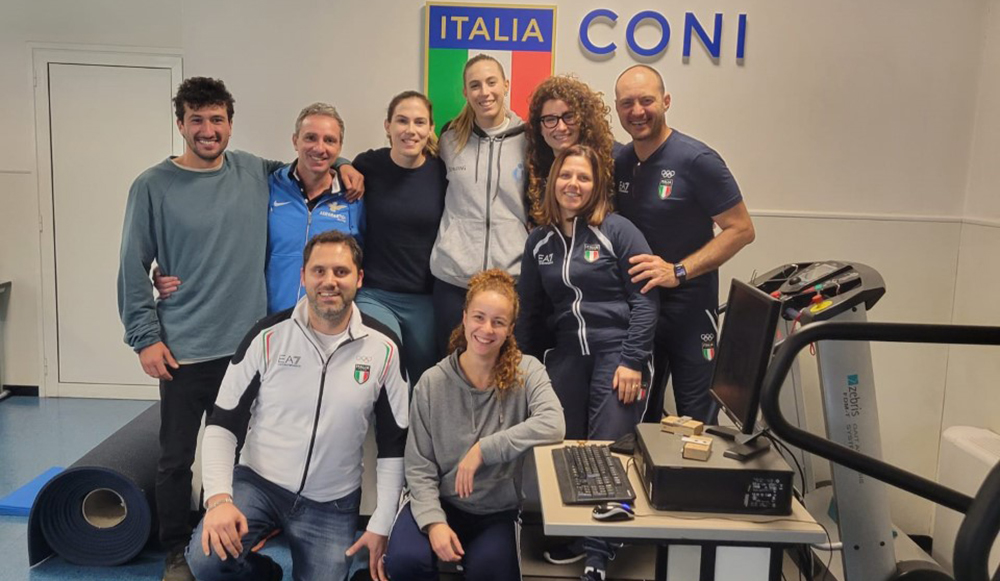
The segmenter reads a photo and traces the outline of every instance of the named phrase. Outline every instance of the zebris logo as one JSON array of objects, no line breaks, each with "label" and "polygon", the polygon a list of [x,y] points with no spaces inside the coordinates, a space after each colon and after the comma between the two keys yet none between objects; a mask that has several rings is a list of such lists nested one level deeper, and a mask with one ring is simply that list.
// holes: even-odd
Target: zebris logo
[{"label": "zebris logo", "polygon": [[279,366],[292,367],[296,368],[300,367],[300,362],[301,356],[287,355],[282,354],[278,356],[277,363]]}]

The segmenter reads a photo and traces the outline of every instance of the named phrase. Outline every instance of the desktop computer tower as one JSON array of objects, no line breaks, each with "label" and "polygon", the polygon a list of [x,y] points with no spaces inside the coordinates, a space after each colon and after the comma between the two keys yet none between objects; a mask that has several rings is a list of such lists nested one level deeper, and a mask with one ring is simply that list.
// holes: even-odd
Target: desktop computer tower
[{"label": "desktop computer tower", "polygon": [[793,471],[776,450],[770,449],[743,462],[723,456],[724,449],[731,443],[717,438],[714,443],[714,450],[707,461],[689,460],[682,457],[682,436],[662,432],[658,424],[640,424],[637,428],[637,445],[634,453],[636,465],[644,491],[651,505],[658,510],[735,513],[763,515],[790,515],[791,508]]}]

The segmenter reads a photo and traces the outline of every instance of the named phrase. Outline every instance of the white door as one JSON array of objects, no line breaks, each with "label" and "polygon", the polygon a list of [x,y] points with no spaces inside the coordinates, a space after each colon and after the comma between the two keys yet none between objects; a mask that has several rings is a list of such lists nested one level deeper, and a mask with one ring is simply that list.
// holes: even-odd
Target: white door
[{"label": "white door", "polygon": [[62,396],[124,398],[157,397],[156,382],[143,373],[134,352],[122,342],[123,330],[117,311],[116,282],[123,216],[130,183],[144,170],[181,150],[172,112],[171,96],[180,79],[180,58],[175,56],[40,50],[35,52],[36,92],[39,144],[39,175],[43,229],[42,236],[44,293],[45,396]]}]

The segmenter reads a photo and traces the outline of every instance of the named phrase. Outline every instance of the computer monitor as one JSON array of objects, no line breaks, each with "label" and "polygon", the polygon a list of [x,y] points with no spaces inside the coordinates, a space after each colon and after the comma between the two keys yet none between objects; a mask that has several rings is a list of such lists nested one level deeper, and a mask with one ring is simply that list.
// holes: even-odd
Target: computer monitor
[{"label": "computer monitor", "polygon": [[777,325],[780,317],[781,301],[746,283],[734,279],[731,286],[718,345],[711,387],[711,392],[726,414],[744,434],[753,434],[756,426],[762,382],[771,357]]}]

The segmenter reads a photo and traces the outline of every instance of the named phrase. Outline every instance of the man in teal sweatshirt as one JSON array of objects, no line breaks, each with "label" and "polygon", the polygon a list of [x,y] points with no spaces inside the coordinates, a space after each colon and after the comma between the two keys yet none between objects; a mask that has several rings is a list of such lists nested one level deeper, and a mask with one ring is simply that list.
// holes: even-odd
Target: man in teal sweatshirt
[{"label": "man in teal sweatshirt", "polygon": [[[178,129],[187,144],[183,156],[168,158],[140,174],[130,189],[125,214],[117,285],[119,313],[125,328],[125,341],[137,352],[144,372],[160,380],[161,424],[156,496],[160,541],[168,553],[163,580],[167,581],[193,580],[182,553],[192,533],[189,518],[192,466],[202,415],[211,410],[231,356],[244,335],[265,312],[264,262],[266,249],[268,174],[282,165],[244,152],[226,150],[232,129],[234,99],[220,80],[195,76],[182,82],[174,100]],[[155,301],[149,274],[154,259],[164,271],[193,284],[167,301]]]}]

